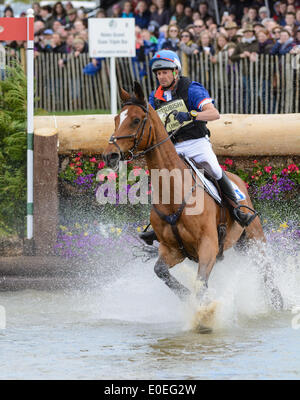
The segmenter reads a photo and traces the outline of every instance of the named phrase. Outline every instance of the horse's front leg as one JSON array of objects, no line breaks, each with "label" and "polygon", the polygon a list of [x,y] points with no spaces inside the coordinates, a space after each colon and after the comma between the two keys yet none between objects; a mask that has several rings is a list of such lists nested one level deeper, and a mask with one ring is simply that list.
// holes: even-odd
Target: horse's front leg
[{"label": "horse's front leg", "polygon": [[183,285],[175,278],[170,274],[169,269],[180,262],[184,259],[181,254],[171,254],[171,250],[160,244],[160,255],[154,267],[154,270],[157,276],[183,301],[191,294],[190,290]]},{"label": "horse's front leg", "polygon": [[196,282],[196,295],[197,299],[201,302],[205,293],[205,292],[208,287],[208,279],[212,269],[216,261],[216,257],[218,253],[218,239],[216,234],[215,237],[202,236],[201,240],[200,245],[198,249],[198,260],[199,258],[198,266],[198,270]]}]

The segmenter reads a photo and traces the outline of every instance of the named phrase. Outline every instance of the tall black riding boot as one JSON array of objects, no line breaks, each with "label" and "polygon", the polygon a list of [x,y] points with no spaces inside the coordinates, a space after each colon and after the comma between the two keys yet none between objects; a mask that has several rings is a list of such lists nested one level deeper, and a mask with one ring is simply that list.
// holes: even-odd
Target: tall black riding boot
[{"label": "tall black riding boot", "polygon": [[139,236],[141,239],[145,241],[147,245],[153,245],[153,241],[156,240],[158,240],[156,235],[154,231],[153,230],[149,230],[151,231],[142,232]]},{"label": "tall black riding boot", "polygon": [[[250,225],[250,224],[254,219],[257,215],[257,212],[246,206],[240,205],[237,202],[234,190],[230,180],[227,176],[225,172],[223,171],[221,179],[217,181],[219,185],[221,190],[227,201],[233,208],[233,214],[234,218],[242,227],[246,227]],[[245,207],[254,212],[254,214],[248,213],[241,211],[240,207]]]}]

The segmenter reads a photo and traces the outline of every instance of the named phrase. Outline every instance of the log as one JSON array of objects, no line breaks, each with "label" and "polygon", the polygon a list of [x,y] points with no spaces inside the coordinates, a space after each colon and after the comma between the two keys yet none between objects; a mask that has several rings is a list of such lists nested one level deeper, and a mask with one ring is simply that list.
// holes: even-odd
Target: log
[{"label": "log", "polygon": [[[219,120],[207,123],[211,133],[211,141],[217,156],[277,156],[300,155],[300,114],[273,114],[268,115],[262,114],[249,115],[239,114],[223,114]],[[59,154],[69,154],[80,150],[85,154],[101,154],[106,147],[109,139],[114,130],[114,116],[106,114],[98,115],[66,116],[36,116],[34,122],[35,127],[34,134],[46,134],[57,130],[59,142],[58,150]]]}]

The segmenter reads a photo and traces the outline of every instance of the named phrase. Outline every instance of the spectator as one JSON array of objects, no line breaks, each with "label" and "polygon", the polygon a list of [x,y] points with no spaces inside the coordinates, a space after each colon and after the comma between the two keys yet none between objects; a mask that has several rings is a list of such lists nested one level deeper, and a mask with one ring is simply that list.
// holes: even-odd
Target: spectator
[{"label": "spectator", "polygon": [[68,1],[65,6],[66,13],[72,9],[74,9],[72,2]]},{"label": "spectator", "polygon": [[118,4],[114,4],[112,8],[112,16],[110,17],[115,18],[120,18],[122,14],[121,8],[119,4],[117,3]]},{"label": "spectator", "polygon": [[226,34],[229,42],[232,42],[237,43],[237,36],[236,36],[238,28],[237,24],[234,22],[227,22],[225,25]]},{"label": "spectator", "polygon": [[296,12],[296,25],[299,26],[300,26],[300,10],[299,8]]},{"label": "spectator", "polygon": [[277,21],[280,24],[278,25],[284,26],[285,24],[285,17],[287,10],[287,5],[285,1],[281,1],[279,5],[279,15]]},{"label": "spectator", "polygon": [[231,0],[224,0],[223,2],[223,6],[222,4],[219,11],[221,17],[222,16],[224,15],[224,12],[228,14],[227,15],[233,14],[236,15],[237,11],[237,7],[234,3],[233,5]]},{"label": "spectator", "polygon": [[74,24],[77,20],[77,13],[76,9],[70,9],[67,11],[66,22],[65,29],[67,30],[71,30],[74,26]]},{"label": "spectator", "polygon": [[205,31],[206,28],[204,23],[203,20],[199,19],[194,22],[194,38],[195,42],[198,42],[200,38],[201,33],[204,31]]},{"label": "spectator", "polygon": [[74,40],[75,38],[73,34],[69,33],[66,40],[66,53],[72,53],[74,48],[73,47]]},{"label": "spectator", "polygon": [[280,39],[280,34],[282,30],[282,28],[278,25],[272,29],[272,35],[271,35],[274,40],[276,41]]},{"label": "spectator", "polygon": [[51,46],[53,54],[54,53],[67,53],[66,44],[63,42],[62,37],[59,33],[53,33],[51,41]]},{"label": "spectator", "polygon": [[53,24],[52,29],[54,32],[58,32],[60,29],[61,27],[62,29],[62,24],[58,21],[54,21]]},{"label": "spectator", "polygon": [[265,18],[268,18],[268,11],[267,7],[263,6],[265,7],[261,7],[258,12],[258,21],[262,22]]},{"label": "spectator", "polygon": [[210,36],[208,31],[203,31],[200,36],[200,40],[198,42],[199,50],[200,54],[202,52],[209,55],[214,55],[215,53],[215,51],[213,45],[212,45]]},{"label": "spectator", "polygon": [[218,30],[217,25],[215,24],[211,24],[209,27],[208,32],[209,30],[209,34],[212,40],[215,40],[217,36]]},{"label": "spectator", "polygon": [[40,14],[45,25],[45,28],[48,29],[52,29],[54,18],[52,14],[52,8],[48,5],[41,7],[41,9]]},{"label": "spectator", "polygon": [[143,29],[141,33],[142,45],[144,54],[147,55],[150,53],[155,53],[157,50],[157,46],[158,42],[157,38],[153,35],[147,29]]},{"label": "spectator", "polygon": [[190,55],[199,53],[198,45],[194,42],[192,34],[187,30],[183,30],[180,36],[181,40],[179,44],[179,47],[182,52],[187,55]]},{"label": "spectator", "polygon": [[13,10],[11,6],[6,6],[4,10],[4,14],[3,17],[11,18],[14,17],[14,13]]},{"label": "spectator", "polygon": [[208,4],[205,2],[201,2],[198,7],[198,11],[201,19],[206,23],[207,19],[211,17],[211,16],[208,11]]},{"label": "spectator", "polygon": [[150,20],[151,13],[150,12],[148,9],[147,2],[144,0],[142,0],[138,2],[136,9],[135,20],[135,24],[141,28],[141,29],[145,29],[148,27]]},{"label": "spectator", "polygon": [[271,50],[271,54],[275,55],[275,54],[279,55],[283,55],[289,53],[292,49],[294,47],[293,42],[293,38],[289,31],[284,29],[283,29],[280,34],[280,38],[275,44]]},{"label": "spectator", "polygon": [[270,54],[271,51],[274,45],[274,41],[270,38],[267,30],[261,30],[261,31],[257,33],[257,37],[259,46],[259,49],[258,54]]},{"label": "spectator", "polygon": [[260,22],[258,21],[254,23],[253,26],[255,33],[256,36],[260,31],[265,29],[264,25]]},{"label": "spectator", "polygon": [[45,29],[41,38],[40,47],[40,51],[45,52],[51,52],[52,48],[51,45],[51,41],[53,33],[54,33],[52,29]]},{"label": "spectator", "polygon": [[160,26],[165,25],[169,25],[170,19],[170,14],[169,10],[165,7],[165,1],[163,0],[156,0],[157,10],[151,14],[151,21],[156,21],[159,25]]},{"label": "spectator", "polygon": [[184,29],[188,24],[192,22],[192,20],[191,18],[186,16],[184,10],[184,2],[182,1],[178,1],[176,4],[175,9],[175,13],[172,17],[172,18],[175,17],[176,23],[179,27],[180,29]]},{"label": "spectator", "polygon": [[176,25],[169,25],[167,32],[166,38],[164,42],[162,43],[161,48],[162,49],[167,50],[171,50],[175,52],[178,52],[179,48],[180,36],[180,30],[178,26]]},{"label": "spectator", "polygon": [[299,27],[296,32],[295,36],[294,45],[299,47],[300,45],[300,27]]},{"label": "spectator", "polygon": [[[101,8],[97,11],[96,16],[96,18],[106,18],[107,16],[105,10],[102,8]],[[96,60],[94,63],[93,65],[95,66],[94,64],[97,64],[98,67],[101,63],[101,60],[99,59],[93,59]],[[98,60],[100,61],[98,66]],[[101,69],[101,66],[100,67]]]},{"label": "spectator", "polygon": [[233,42],[229,41],[227,36],[223,34],[219,34],[217,37],[216,44],[216,48],[215,55],[213,56],[211,56],[211,60],[214,64],[215,63],[218,61],[217,55],[218,56],[219,53],[225,54],[223,53],[227,52],[229,57],[232,55],[236,46],[237,45]]},{"label": "spectator", "polygon": [[123,7],[123,11],[121,17],[122,18],[134,18],[134,15],[132,10],[132,6],[130,1],[125,1]]},{"label": "spectator", "polygon": [[67,15],[65,10],[61,2],[59,1],[57,2],[56,2],[53,8],[53,14],[54,20],[59,22],[63,25],[67,24],[66,23],[66,17]]},{"label": "spectator", "polygon": [[42,19],[40,15],[40,12],[41,8],[39,3],[38,2],[34,2],[32,5],[32,7],[34,11],[34,19],[35,23],[37,21],[41,21]]},{"label": "spectator", "polygon": [[296,21],[296,17],[295,13],[288,12],[285,17],[285,24],[284,28],[286,29],[287,26],[290,26],[294,35],[295,31],[296,33],[297,28]]},{"label": "spectator", "polygon": [[257,12],[256,8],[250,7],[246,15],[246,16],[243,17],[242,22],[242,26],[244,26],[246,24],[254,24],[254,22],[258,21]]},{"label": "spectator", "polygon": [[186,5],[184,9],[184,13],[186,17],[187,23],[185,27],[186,29],[186,26],[192,24],[193,22],[193,17],[192,19],[193,11],[193,10],[191,6],[187,5]]},{"label": "spectator", "polygon": [[243,36],[241,42],[237,44],[233,54],[232,53],[231,60],[234,62],[239,61],[239,60],[244,58],[248,58],[252,61],[256,61],[256,56],[251,54],[260,52],[259,51],[259,47],[258,42],[256,39],[252,25],[248,24],[244,26],[243,32]]}]

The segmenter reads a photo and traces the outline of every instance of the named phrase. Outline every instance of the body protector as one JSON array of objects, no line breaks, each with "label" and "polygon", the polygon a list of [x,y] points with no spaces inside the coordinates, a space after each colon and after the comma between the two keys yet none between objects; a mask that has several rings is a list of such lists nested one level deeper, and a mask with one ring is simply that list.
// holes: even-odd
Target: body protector
[{"label": "body protector", "polygon": [[[172,93],[172,100],[167,102],[163,97],[163,90],[161,86],[156,90],[154,97],[154,105],[157,112],[164,125],[166,121],[167,116],[171,111],[176,110],[180,112],[189,112],[188,92],[191,81],[189,78],[181,77],[176,87]],[[202,138],[206,136],[210,136],[210,132],[206,125],[207,123],[203,121],[192,120],[184,122],[182,126],[172,139],[175,144],[178,139],[179,141]],[[176,130],[181,124],[171,115],[167,124],[166,129],[169,134]]]}]

